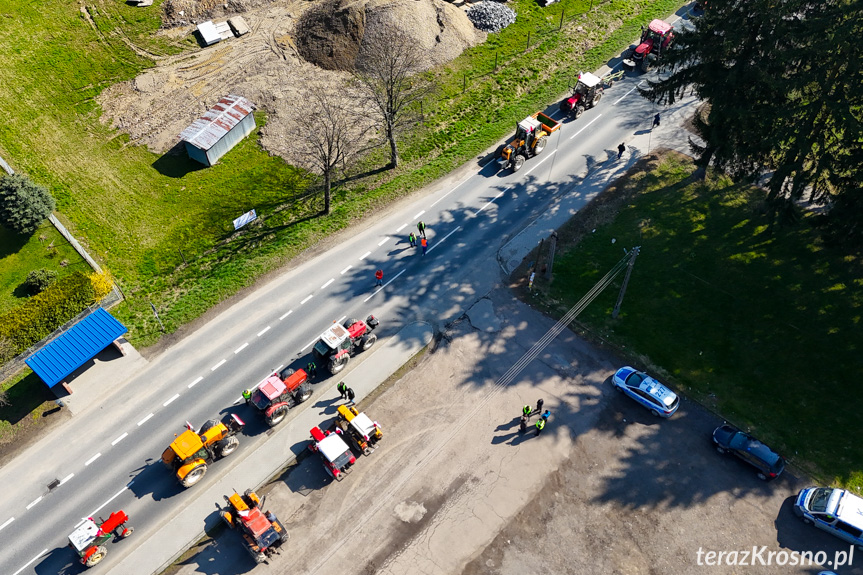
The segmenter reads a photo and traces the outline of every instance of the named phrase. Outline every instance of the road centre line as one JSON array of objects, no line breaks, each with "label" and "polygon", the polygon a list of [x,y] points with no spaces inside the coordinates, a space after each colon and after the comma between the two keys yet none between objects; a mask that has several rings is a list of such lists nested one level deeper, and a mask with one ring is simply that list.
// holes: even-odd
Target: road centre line
[{"label": "road centre line", "polygon": [[309,301],[313,298],[313,295],[311,293],[310,295],[303,299],[300,303],[300,305],[303,305]]},{"label": "road centre line", "polygon": [[344,320],[345,320],[347,316],[343,316],[337,320],[336,321],[335,323],[340,323]]},{"label": "road centre line", "polygon": [[282,320],[288,316],[292,313],[292,310],[290,310],[284,314],[278,318],[280,319],[278,320]]},{"label": "road centre line", "polygon": [[335,281],[334,278],[329,279],[326,283],[322,285],[320,289],[324,289],[330,285]]},{"label": "road centre line", "polygon": [[27,508],[25,509],[29,510],[40,502],[43,498],[43,496],[40,496],[25,507]]},{"label": "road centre line", "polygon": [[476,216],[503,195],[507,190],[502,190],[504,191],[499,192],[496,196],[476,212],[472,216]]},{"label": "road centre line", "polygon": [[407,270],[402,270],[397,274],[389,281],[382,286],[377,290],[365,299],[363,301],[364,303],[373,297],[381,291]]},{"label": "road centre line", "polygon": [[266,332],[270,330],[270,326],[268,326],[256,334],[259,337],[266,333]]},{"label": "road centre line", "polygon": [[199,377],[186,386],[190,389],[196,385],[198,383],[203,380],[203,376],[199,376]]},{"label": "road centre line", "polygon": [[234,351],[234,354],[237,354],[247,347],[248,347],[249,343],[247,342],[245,343]]},{"label": "road centre line", "polygon": [[363,260],[370,255],[371,255],[371,252],[369,251],[367,252],[359,258],[359,260]]},{"label": "road centre line", "polygon": [[414,216],[413,217],[412,219],[417,219],[426,212],[424,211],[426,210],[422,210]]},{"label": "road centre line", "polygon": [[436,240],[435,244],[428,249],[428,252],[430,252],[434,249],[453,234],[461,229],[461,226],[457,226],[455,229],[445,236],[440,240]]},{"label": "road centre line", "polygon": [[11,517],[1,525],[0,526],[0,530],[1,530],[13,522],[16,519],[13,517]]},{"label": "road centre line", "polygon": [[61,480],[58,486],[62,485],[67,482],[74,477],[75,474],[74,473],[70,473],[70,474]]},{"label": "road centre line", "polygon": [[85,466],[87,466],[92,463],[101,456],[101,453],[97,453],[85,462]]},{"label": "road centre line", "polygon": [[343,269],[340,273],[340,275],[342,275],[352,268],[352,267],[353,266],[349,265],[347,267]]},{"label": "road centre line", "polygon": [[47,553],[49,549],[45,548],[34,557],[34,558],[29,561],[15,572],[11,575],[18,575],[33,563]]},{"label": "road centre line", "polygon": [[226,359],[222,359],[222,360],[213,366],[211,367],[211,371],[214,371],[226,363]]},{"label": "road centre line", "polygon": [[[118,443],[120,442],[128,436],[128,432],[125,432],[120,436],[113,441],[112,441],[111,445],[114,446]],[[174,399],[172,398],[173,399],[168,401],[168,403]],[[174,396],[178,398],[179,395]]]},{"label": "road centre line", "polygon": [[603,114],[597,114],[596,117],[584,126],[569,138],[570,140],[574,138],[580,134],[580,133],[586,129],[593,123],[599,119],[602,115]]},{"label": "road centre line", "polygon": [[179,393],[177,393],[165,402],[163,403],[163,407],[165,407],[167,406],[178,398],[179,398]]},{"label": "road centre line", "polygon": [[389,235],[382,240],[378,244],[379,248],[381,246],[389,240],[390,239]]},{"label": "road centre line", "polygon": [[403,224],[396,230],[396,234],[397,233],[404,229],[407,225],[407,223]]},{"label": "road centre line", "polygon": [[137,426],[141,426],[154,416],[154,413],[151,413],[145,417],[137,423]]},{"label": "road centre line", "polygon": [[637,89],[643,82],[644,81],[640,81],[636,86],[631,89],[625,94],[620,98],[611,105],[616,105],[631,93]]},{"label": "road centre line", "polygon": [[529,170],[525,173],[525,176],[530,174],[533,170],[537,168],[546,160],[552,156],[557,152],[557,148],[549,154],[545,156],[542,160],[537,163]]},{"label": "road centre line", "polygon": [[303,351],[310,346],[318,341],[318,339],[317,337],[311,341],[304,346],[300,351],[302,352]]},{"label": "road centre line", "polygon": [[467,182],[471,178],[468,178],[458,184],[440,198],[434,202],[432,203],[430,207],[432,207],[448,196],[448,195],[452,193],[457,189],[463,184]]},{"label": "road centre line", "polygon": [[88,518],[93,517],[102,509],[123,493],[125,491],[134,483],[134,480],[129,482],[126,486],[115,494],[105,502],[97,508],[90,513],[86,515],[84,519],[75,526],[76,527],[82,523]]}]

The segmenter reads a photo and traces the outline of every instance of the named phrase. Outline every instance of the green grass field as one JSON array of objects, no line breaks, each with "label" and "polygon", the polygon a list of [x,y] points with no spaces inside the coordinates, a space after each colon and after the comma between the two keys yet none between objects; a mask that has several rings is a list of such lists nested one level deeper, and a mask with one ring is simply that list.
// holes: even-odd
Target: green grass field
[{"label": "green grass field", "polygon": [[674,155],[650,172],[635,172],[624,185],[633,195],[610,224],[601,226],[574,247],[565,247],[556,259],[552,284],[540,286],[544,303],[560,312],[570,307],[623,256],[622,247],[641,246],[618,320],[610,318],[620,282],[604,291],[578,318],[591,333],[615,343],[634,362],[721,413],[735,424],[753,430],[760,438],[822,480],[863,487],[863,448],[857,438],[863,430],[854,375],[861,364],[863,273],[859,258],[824,245],[810,226],[810,217],[793,227],[771,227],[762,214],[763,192],[719,178],[705,183],[691,181],[694,165]]}]

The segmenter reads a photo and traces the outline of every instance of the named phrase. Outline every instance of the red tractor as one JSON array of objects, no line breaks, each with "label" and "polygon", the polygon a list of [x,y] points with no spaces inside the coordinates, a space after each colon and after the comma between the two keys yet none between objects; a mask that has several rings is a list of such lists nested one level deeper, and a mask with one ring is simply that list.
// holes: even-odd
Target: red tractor
[{"label": "red tractor", "polygon": [[359,350],[365,351],[372,347],[376,341],[377,337],[371,333],[380,323],[373,315],[369,315],[365,322],[355,319],[349,319],[341,325],[335,324],[322,334],[319,341],[313,346],[313,358],[322,365],[326,365],[331,374],[336,374],[344,369],[352,355]]},{"label": "red tractor", "polygon": [[560,103],[560,111],[576,119],[588,108],[593,108],[600,100],[604,91],[602,80],[598,77],[589,72],[579,73],[578,81],[572,89],[572,95]]},{"label": "red tractor", "polygon": [[220,516],[229,528],[237,531],[242,538],[246,549],[258,565],[265,562],[273,555],[279,553],[279,548],[289,537],[283,525],[274,514],[268,511],[262,511],[263,502],[253,490],[246,490],[243,495],[236,493],[225,497],[228,507],[220,511]]},{"label": "red tractor", "polygon": [[312,442],[309,446],[310,451],[320,453],[326,472],[338,481],[342,480],[347,473],[349,473],[356,459],[350,448],[341,435],[341,430],[335,431],[323,431],[317,426],[311,429]]},{"label": "red tractor", "polygon": [[646,29],[642,26],[642,33],[639,45],[634,49],[628,50],[624,55],[623,65],[632,68],[638,68],[643,72],[647,72],[651,61],[660,58],[663,51],[667,50],[673,39],[673,27],[663,20],[653,19]]},{"label": "red tractor", "polygon": [[134,529],[124,525],[129,519],[126,513],[121,510],[111,514],[107,520],[100,519],[99,525],[91,518],[86,519],[68,536],[69,542],[69,547],[76,551],[80,558],[80,562],[87,567],[92,567],[102,561],[108,552],[104,544],[111,540],[124,539],[131,535]]},{"label": "red tractor", "polygon": [[279,373],[275,373],[266,379],[253,390],[244,390],[243,396],[248,404],[260,411],[264,416],[269,426],[274,427],[284,420],[288,413],[289,409],[305,401],[313,394],[306,372],[301,369],[295,371],[289,368]]}]

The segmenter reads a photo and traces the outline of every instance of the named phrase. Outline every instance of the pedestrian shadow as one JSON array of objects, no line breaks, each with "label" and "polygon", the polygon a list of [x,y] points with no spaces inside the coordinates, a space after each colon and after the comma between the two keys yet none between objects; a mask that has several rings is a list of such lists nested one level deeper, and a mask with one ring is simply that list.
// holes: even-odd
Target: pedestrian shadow
[{"label": "pedestrian shadow", "polygon": [[412,249],[413,247],[409,245],[406,246],[401,248],[400,248],[392,250],[388,252],[387,256],[393,256],[398,255],[404,252],[404,251]]},{"label": "pedestrian shadow", "polygon": [[333,415],[337,412],[338,404],[342,401],[341,397],[337,397],[330,399],[322,399],[318,401],[311,406],[314,408],[322,408],[318,415]]},{"label": "pedestrian shadow", "polygon": [[522,416],[516,416],[510,421],[506,423],[500,425],[495,428],[495,431],[504,431],[512,428],[518,425],[518,424]]},{"label": "pedestrian shadow", "polygon": [[635,132],[634,131],[634,135],[642,135],[650,133],[653,130],[651,129],[643,129]]}]

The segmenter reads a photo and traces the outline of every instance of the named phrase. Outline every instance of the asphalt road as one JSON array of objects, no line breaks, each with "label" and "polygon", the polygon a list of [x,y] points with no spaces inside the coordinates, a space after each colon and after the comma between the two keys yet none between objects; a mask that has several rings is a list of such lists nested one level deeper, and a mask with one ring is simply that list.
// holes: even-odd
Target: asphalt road
[{"label": "asphalt road", "polygon": [[[336,237],[318,250],[318,254],[269,282],[154,359],[134,380],[108,390],[102,403],[64,424],[62,429],[0,469],[4,515],[0,519],[0,571],[14,575],[80,572],[64,538],[83,517],[105,515],[121,507],[134,518],[137,538],[151,533],[229,466],[230,459],[216,463],[199,486],[183,491],[159,462],[159,456],[187,421],[196,424],[234,410],[248,421],[239,450],[249,450],[267,439],[265,426],[242,406],[234,406],[242,389],[256,383],[281,365],[304,366],[315,337],[336,319],[373,313],[381,319],[378,335],[384,339],[407,323],[421,318],[437,325],[459,315],[501,277],[496,254],[501,245],[540,215],[555,198],[573,192],[582,175],[615,157],[617,144],[649,129],[654,109],[634,91],[641,77],[634,73],[608,90],[599,106],[559,129],[542,155],[529,161],[519,173],[498,173],[493,150],[427,190],[395,205],[377,218]],[[407,246],[406,237],[420,219],[428,225],[429,251],[425,256]],[[106,572],[126,551],[117,545],[100,568]],[[373,288],[375,268],[384,270],[384,289]],[[293,450],[303,449],[305,435],[291,444]],[[332,378],[316,384],[316,389],[337,383]]]}]

